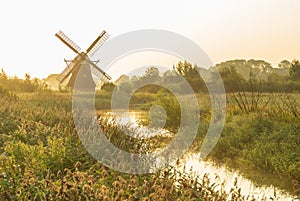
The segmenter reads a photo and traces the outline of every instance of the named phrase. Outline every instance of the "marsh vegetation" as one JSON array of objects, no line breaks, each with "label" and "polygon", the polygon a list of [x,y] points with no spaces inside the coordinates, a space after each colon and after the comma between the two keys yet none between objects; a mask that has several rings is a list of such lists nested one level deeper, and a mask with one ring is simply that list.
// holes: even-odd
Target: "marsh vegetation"
[{"label": "marsh vegetation", "polygon": [[[10,78],[2,71],[0,82],[0,200],[7,200],[248,200],[255,199],[242,194],[238,182],[234,182],[231,189],[227,191],[214,183],[207,174],[201,177],[191,173],[182,172],[172,166],[153,174],[133,175],[118,172],[108,168],[96,161],[83,146],[76,132],[72,118],[72,94],[67,90],[51,91],[44,82],[28,77],[24,79]],[[295,197],[300,194],[300,137],[299,133],[300,101],[299,62],[295,61],[282,69],[283,74],[269,68],[266,63],[261,62],[237,60],[217,66],[224,81],[227,98],[226,123],[218,143],[208,157],[211,161],[232,168],[261,185],[271,185],[284,189]],[[97,91],[95,105],[98,110],[110,109],[110,99],[114,90],[119,90],[120,98],[122,91],[130,91],[135,83],[154,75],[158,82],[172,84],[176,76],[182,76],[190,83],[196,95],[200,109],[200,123],[196,138],[188,152],[197,154],[206,134],[212,116],[210,99],[203,81],[195,77],[195,67],[185,61],[177,65],[176,73],[172,71],[160,75],[155,68],[150,69],[143,77],[125,77],[116,84],[108,83],[104,84],[101,91]],[[154,105],[159,105],[165,110],[167,117],[164,129],[176,134],[180,120],[180,109],[176,96],[165,89],[156,85],[148,85],[134,92],[130,100],[129,109],[147,111]],[[165,146],[172,140],[172,136],[160,136],[144,139],[135,139],[124,134],[113,120],[98,114],[97,120],[105,135],[113,144],[126,151],[143,153],[159,149]],[[140,125],[147,125],[151,122],[146,118]],[[281,200],[275,193],[271,199]],[[243,71],[248,66],[252,66],[249,72]],[[175,83],[180,89],[180,82]]]}]

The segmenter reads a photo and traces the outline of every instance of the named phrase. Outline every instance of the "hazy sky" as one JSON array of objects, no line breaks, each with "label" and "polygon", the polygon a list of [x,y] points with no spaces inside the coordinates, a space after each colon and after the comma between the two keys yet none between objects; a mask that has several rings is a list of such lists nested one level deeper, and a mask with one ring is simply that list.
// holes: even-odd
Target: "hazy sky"
[{"label": "hazy sky", "polygon": [[207,53],[214,63],[231,59],[239,58],[250,59],[263,59],[275,65],[283,59],[289,59],[300,58],[300,0],[212,0],[208,1],[196,0],[175,1],[177,0],[158,0],[145,1],[139,0],[115,1],[111,0],[103,1],[97,0],[93,1],[61,0],[42,1],[34,0],[11,0],[0,2],[0,24],[1,28],[0,47],[0,65],[8,74],[23,77],[26,72],[30,73],[33,77],[44,77],[52,73],[60,73],[65,67],[64,58],[70,59],[75,56],[73,52],[58,40],[54,35],[58,30],[62,30],[83,49],[87,48],[103,29],[110,33],[111,37],[130,31],[147,28],[162,29],[176,32],[189,38],[195,42]]}]

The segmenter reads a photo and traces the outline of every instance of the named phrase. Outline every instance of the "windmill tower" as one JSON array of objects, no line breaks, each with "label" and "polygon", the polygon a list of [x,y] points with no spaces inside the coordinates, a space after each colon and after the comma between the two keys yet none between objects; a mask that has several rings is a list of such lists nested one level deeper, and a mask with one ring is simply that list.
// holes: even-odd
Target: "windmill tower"
[{"label": "windmill tower", "polygon": [[[93,76],[97,80],[107,81],[111,79],[111,77],[97,66],[94,62],[89,59],[89,57],[94,55],[94,54],[104,43],[108,39],[109,35],[104,30],[85,52],[80,52],[81,48],[77,45],[67,36],[61,31],[60,31],[55,34],[56,38],[57,37],[66,45],[78,55],[72,60],[64,60],[68,66],[63,70],[63,72],[58,75],[57,79],[60,83],[64,83],[64,82],[71,74],[71,77],[66,85],[69,87],[83,90],[86,89],[93,89],[96,87],[96,83],[94,81]],[[75,80],[76,82],[76,88],[75,85]]]}]

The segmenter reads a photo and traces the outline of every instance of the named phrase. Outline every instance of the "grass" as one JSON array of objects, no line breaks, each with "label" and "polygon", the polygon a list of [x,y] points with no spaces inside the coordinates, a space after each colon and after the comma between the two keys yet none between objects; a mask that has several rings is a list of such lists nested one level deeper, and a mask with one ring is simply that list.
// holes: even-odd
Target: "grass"
[{"label": "grass", "polygon": [[[173,166],[156,174],[136,175],[130,175],[111,170],[100,164],[85,150],[78,137],[72,119],[71,94],[46,91],[42,91],[34,93],[13,93],[1,88],[0,109],[0,200],[247,200],[239,192],[239,187],[235,184],[229,192],[218,190],[207,176],[201,178],[177,172]],[[269,104],[262,110],[249,111],[247,115],[235,102],[229,102],[227,124],[216,148],[212,153],[210,157],[221,162],[229,163],[237,159],[245,166],[251,164],[253,169],[267,169],[274,174],[282,175],[291,181],[291,186],[297,186],[299,179],[299,137],[297,123],[298,117],[294,112],[297,105],[291,100],[299,100],[298,95],[294,94],[264,94],[262,100],[276,97],[277,104]],[[142,141],[130,138],[119,131],[114,123],[108,123],[106,118],[99,117],[99,124],[106,130],[105,135],[116,145],[125,150],[139,152],[151,151],[163,147],[171,139],[153,138]],[[201,122],[197,139],[199,143],[205,134],[210,117],[209,99],[206,94],[198,95],[201,113]],[[166,99],[157,99],[157,95],[137,94],[132,103],[136,108],[145,109]],[[106,93],[105,98],[97,99],[96,104],[101,108],[106,108],[110,95]],[[150,140],[154,146],[141,149],[141,144],[149,144]],[[142,108],[137,104],[146,105]],[[169,124],[170,128],[177,126]],[[176,112],[170,113],[175,116]],[[278,109],[288,107],[289,109]],[[194,147],[198,146],[196,141]]]},{"label": "grass", "polygon": [[[241,91],[227,94],[227,113],[225,126],[221,136],[216,146],[209,156],[210,159],[218,163],[222,163],[239,170],[247,177],[255,181],[261,185],[274,185],[287,190],[292,193],[299,194],[299,187],[295,187],[294,182],[300,183],[300,165],[300,146],[299,124],[300,110],[299,106],[300,95],[296,93],[275,93],[245,92]],[[143,104],[147,110],[153,105],[158,104],[164,107],[168,115],[166,128],[175,132],[179,126],[180,114],[180,110],[173,104],[175,97],[170,94],[150,94],[140,93],[133,94],[139,98],[133,98],[130,102],[134,105]],[[200,110],[200,125],[196,139],[191,148],[191,152],[197,152],[206,134],[212,114],[210,108],[211,106],[208,94],[197,94]],[[151,97],[147,102],[147,97]]]}]

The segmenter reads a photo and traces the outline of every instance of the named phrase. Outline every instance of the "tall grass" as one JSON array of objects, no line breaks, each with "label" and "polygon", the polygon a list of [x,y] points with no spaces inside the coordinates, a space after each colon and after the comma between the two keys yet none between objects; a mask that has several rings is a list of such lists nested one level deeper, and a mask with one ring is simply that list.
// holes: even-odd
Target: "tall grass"
[{"label": "tall grass", "polygon": [[[42,91],[28,94],[20,93],[14,94],[0,86],[0,200],[159,200],[246,200],[239,192],[239,188],[235,184],[231,193],[218,190],[208,178],[199,178],[176,171],[173,166],[156,174],[140,175],[129,175],[111,170],[98,163],[85,149],[78,138],[72,119],[71,94]],[[252,97],[245,93],[242,97],[248,99],[247,116],[234,101],[229,103],[229,117],[221,138],[211,156],[217,159],[233,160],[237,159],[247,165],[268,170],[291,180],[295,193],[299,193],[298,184],[300,180],[299,151],[300,144],[297,120],[299,120],[298,95],[294,94],[281,94],[277,95],[261,94],[259,100],[252,103]],[[105,131],[106,137],[117,146],[128,151],[141,153],[158,149],[165,146],[172,138],[159,137],[139,140],[124,135],[116,126],[114,122],[110,122],[103,117],[99,117],[99,123]],[[202,112],[200,118],[205,121],[200,125],[198,139],[200,143],[211,116],[209,108],[205,104],[209,104],[208,96],[203,95],[203,106],[199,106]],[[169,113],[170,122],[173,118],[178,118],[175,107],[174,113]],[[267,105],[262,108],[263,102],[271,99]],[[167,106],[168,97],[161,98]],[[138,100],[147,100],[139,94]],[[144,144],[153,144],[145,148]],[[279,116],[276,111],[281,111]],[[276,100],[276,104],[270,102]]]}]

